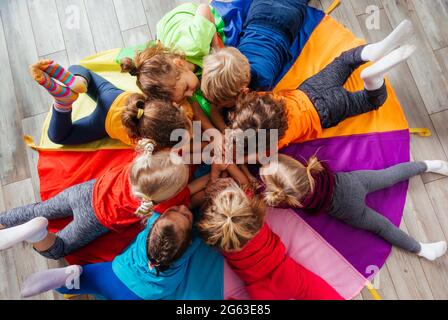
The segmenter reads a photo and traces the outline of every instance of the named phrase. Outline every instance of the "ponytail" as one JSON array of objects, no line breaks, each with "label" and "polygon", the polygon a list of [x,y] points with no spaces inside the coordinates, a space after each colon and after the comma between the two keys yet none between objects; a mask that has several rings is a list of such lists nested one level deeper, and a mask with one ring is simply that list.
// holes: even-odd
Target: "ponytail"
[{"label": "ponytail", "polygon": [[133,60],[130,58],[122,58],[120,65],[122,74],[123,73],[128,73],[132,76],[136,77],[139,75],[139,71]]},{"label": "ponytail", "polygon": [[294,159],[285,155],[279,155],[278,163],[278,167],[274,174],[270,175],[260,175],[266,187],[264,194],[265,201],[269,206],[278,207],[286,207],[303,208],[301,202],[309,192],[314,192],[315,188],[315,181],[312,174],[325,170],[319,161],[316,156],[312,156],[308,161],[306,166]]},{"label": "ponytail", "polygon": [[130,181],[132,194],[138,199],[141,199],[141,203],[135,214],[141,218],[146,218],[150,217],[155,205],[159,203],[173,198],[187,186],[190,174],[189,167],[181,161],[177,162],[173,161],[171,151],[160,151],[154,154],[154,151],[157,146],[154,140],[148,139],[141,139],[138,143],[136,149],[139,155],[135,158],[130,171]]},{"label": "ponytail", "polygon": [[[151,166],[151,162],[153,154],[156,144],[153,140],[149,139],[143,139],[138,142],[136,149],[140,154],[136,159],[134,165],[139,165],[140,170],[144,168],[149,169]],[[138,217],[142,218],[146,218],[151,216],[154,205],[153,201],[144,194],[138,194],[136,191],[136,195],[143,199],[140,206],[135,213]]]},{"label": "ponytail", "polygon": [[147,254],[149,262],[149,268],[156,268],[157,277],[162,272],[166,271],[175,260],[179,259],[188,247],[191,240],[191,232],[179,232],[173,223],[166,223],[162,226],[159,226],[158,219],[154,224],[147,238]]},{"label": "ponytail", "polygon": [[267,205],[273,207],[281,207],[285,206],[290,207],[301,208],[303,207],[296,197],[292,196],[293,195],[288,194],[286,190],[280,187],[276,186],[271,186],[273,187],[264,192],[264,198]]},{"label": "ponytail", "polygon": [[315,187],[315,181],[312,175],[314,173],[323,172],[324,168],[319,161],[315,155],[308,160],[306,168],[306,172],[309,180],[310,187],[310,191],[314,193]]},{"label": "ponytail", "polygon": [[135,142],[141,139],[149,138],[155,141],[159,149],[172,148],[179,142],[171,139],[172,132],[177,129],[184,129],[189,132],[191,125],[183,109],[176,108],[171,102],[164,100],[160,100],[148,99],[145,95],[139,94],[134,94],[129,97],[127,105],[121,115],[122,124],[130,138]]},{"label": "ponytail", "polygon": [[129,58],[125,58],[121,60],[121,72],[128,73],[137,78],[136,84],[143,93],[155,99],[166,100],[172,100],[172,97],[175,87],[170,83],[179,76],[180,71],[173,61],[177,58],[185,60],[184,59],[183,55],[163,46],[159,40],[156,44],[148,46],[147,48],[141,51],[137,51],[133,60]]},{"label": "ponytail", "polygon": [[143,218],[147,218],[152,216],[152,212],[154,208],[154,204],[151,200],[147,199],[144,199],[141,203],[140,207],[136,210],[135,214],[139,217],[143,219]]},{"label": "ponytail", "polygon": [[249,199],[244,192],[236,184],[232,179],[218,179],[220,187],[215,189],[208,194],[209,199],[203,209],[203,215],[198,224],[199,231],[204,240],[208,245],[217,247],[224,251],[235,250],[239,250],[245,246],[260,230],[264,222],[265,210],[263,202],[259,198]]},{"label": "ponytail", "polygon": [[139,139],[141,136],[140,128],[142,119],[144,116],[147,102],[147,98],[141,94],[134,94],[129,97],[127,105],[122,113],[121,118],[123,126],[125,127],[130,138],[134,140]]},{"label": "ponytail", "polygon": [[150,164],[151,158],[154,152],[154,150],[156,146],[156,142],[151,139],[146,139],[141,139],[137,144],[136,151],[143,155],[143,156],[147,157],[148,164]]}]

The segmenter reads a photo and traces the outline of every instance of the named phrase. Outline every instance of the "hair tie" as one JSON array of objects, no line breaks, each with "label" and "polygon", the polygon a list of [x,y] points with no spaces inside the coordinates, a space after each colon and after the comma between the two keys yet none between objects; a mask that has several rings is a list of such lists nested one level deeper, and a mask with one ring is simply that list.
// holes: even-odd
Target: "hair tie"
[{"label": "hair tie", "polygon": [[144,109],[138,108],[138,110],[137,119],[139,120],[143,117],[144,113]]},{"label": "hair tie", "polygon": [[252,200],[255,196],[255,194],[253,190],[251,189],[253,188],[248,187],[250,188],[246,188],[245,193],[248,198]]},{"label": "hair tie", "polygon": [[154,206],[154,204],[152,200],[148,199],[143,199],[143,203],[142,201],[140,208],[144,211],[148,212],[151,211]]}]

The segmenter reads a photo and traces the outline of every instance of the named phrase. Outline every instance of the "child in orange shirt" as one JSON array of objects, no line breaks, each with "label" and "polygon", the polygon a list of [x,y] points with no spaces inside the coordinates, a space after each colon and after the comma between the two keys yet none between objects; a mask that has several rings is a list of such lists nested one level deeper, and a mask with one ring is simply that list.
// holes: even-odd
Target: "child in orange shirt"
[{"label": "child in orange shirt", "polygon": [[[223,63],[219,67],[220,54],[218,50],[215,60],[212,55],[205,59],[202,85],[205,96],[219,106],[228,107],[233,106],[228,102],[237,98],[236,109],[230,116],[230,128],[243,130],[252,129],[277,129],[280,141],[278,147],[282,148],[292,143],[302,142],[320,137],[323,129],[335,126],[347,118],[375,110],[381,107],[387,99],[387,93],[384,77],[389,70],[410,57],[415,50],[415,46],[407,44],[397,48],[408,40],[413,33],[412,24],[408,21],[404,21],[387,38],[380,42],[358,47],[343,53],[324,69],[304,82],[297,90],[275,93],[247,93],[247,88],[242,87],[237,97],[229,97],[223,100],[224,85],[219,85],[225,73],[225,69],[231,67],[233,59],[223,59]],[[365,89],[357,92],[349,92],[343,86],[355,70],[369,61],[376,61],[376,63],[362,71],[361,76],[364,81]],[[213,70],[208,70],[208,65],[213,66]],[[215,97],[221,97],[219,103]],[[213,88],[210,83],[216,84]]]}]

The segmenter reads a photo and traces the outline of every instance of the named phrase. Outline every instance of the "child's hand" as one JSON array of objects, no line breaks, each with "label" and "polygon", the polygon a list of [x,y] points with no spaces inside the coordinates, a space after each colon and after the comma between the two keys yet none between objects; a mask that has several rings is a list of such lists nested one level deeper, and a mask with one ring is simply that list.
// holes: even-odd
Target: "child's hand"
[{"label": "child's hand", "polygon": [[217,180],[218,179],[222,176],[222,173],[226,171],[228,167],[228,165],[221,163],[223,164],[217,163],[213,163],[211,166],[211,173],[210,180],[213,181]]},{"label": "child's hand", "polygon": [[211,43],[212,48],[216,50],[223,49],[225,46],[219,34],[217,33],[216,32],[212,40],[212,45]]}]

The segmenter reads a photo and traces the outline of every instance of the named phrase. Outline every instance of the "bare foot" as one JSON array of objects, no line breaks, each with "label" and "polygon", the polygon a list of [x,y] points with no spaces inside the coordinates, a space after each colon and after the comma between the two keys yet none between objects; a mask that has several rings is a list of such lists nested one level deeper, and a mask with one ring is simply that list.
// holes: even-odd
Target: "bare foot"
[{"label": "bare foot", "polygon": [[31,75],[38,83],[42,83],[46,80],[46,76],[44,71],[47,67],[53,63],[53,60],[47,59],[43,60],[41,60],[32,65],[30,65],[29,70]]}]

